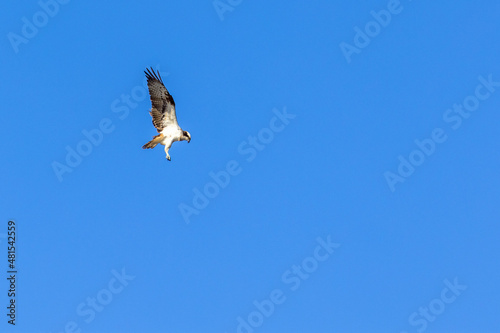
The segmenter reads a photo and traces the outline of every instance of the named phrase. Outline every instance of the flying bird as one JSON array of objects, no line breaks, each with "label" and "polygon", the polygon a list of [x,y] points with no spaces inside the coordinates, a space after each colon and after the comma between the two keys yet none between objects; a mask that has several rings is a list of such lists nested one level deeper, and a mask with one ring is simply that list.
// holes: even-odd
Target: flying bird
[{"label": "flying bird", "polygon": [[171,158],[168,152],[173,142],[178,141],[186,141],[190,142],[191,136],[189,132],[182,130],[178,124],[176,116],[175,103],[172,96],[170,95],[163,82],[158,70],[156,74],[151,66],[151,70],[147,68],[145,72],[146,75],[152,106],[150,113],[152,117],[152,122],[159,134],[153,137],[153,139],[147,143],[141,148],[146,149],[153,149],[158,143],[165,146],[166,157],[170,162]]}]

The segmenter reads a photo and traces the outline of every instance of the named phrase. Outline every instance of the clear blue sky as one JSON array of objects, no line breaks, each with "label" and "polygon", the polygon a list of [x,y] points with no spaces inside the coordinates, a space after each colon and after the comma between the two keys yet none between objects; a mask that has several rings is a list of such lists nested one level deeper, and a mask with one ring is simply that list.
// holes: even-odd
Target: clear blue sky
[{"label": "clear blue sky", "polygon": [[[479,3],[419,1],[218,1],[173,1],[109,2],[33,0],[0,4],[2,101],[0,187],[1,332],[426,332],[498,332],[500,324],[499,258],[500,120],[500,3],[492,0]],[[150,66],[158,69],[176,102],[179,124],[191,133],[192,141],[173,144],[169,163],[161,146],[148,151],[140,148],[156,134],[148,113],[151,103],[145,94],[143,69]],[[7,222],[13,218],[17,224],[16,328],[7,323]]]}]

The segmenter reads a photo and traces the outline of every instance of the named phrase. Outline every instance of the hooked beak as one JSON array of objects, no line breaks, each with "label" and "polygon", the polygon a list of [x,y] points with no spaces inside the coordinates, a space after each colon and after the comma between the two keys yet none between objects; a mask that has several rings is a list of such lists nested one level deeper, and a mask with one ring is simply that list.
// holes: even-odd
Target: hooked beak
[{"label": "hooked beak", "polygon": [[181,139],[185,140],[189,143],[191,141],[191,137],[189,133],[190,132],[184,131],[183,134],[183,138]]}]

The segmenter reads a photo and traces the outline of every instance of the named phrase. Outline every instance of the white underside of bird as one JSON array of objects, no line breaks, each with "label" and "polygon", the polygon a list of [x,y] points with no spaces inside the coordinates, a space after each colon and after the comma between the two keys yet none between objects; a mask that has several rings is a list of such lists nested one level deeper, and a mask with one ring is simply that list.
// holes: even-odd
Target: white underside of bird
[{"label": "white underside of bird", "polygon": [[161,135],[163,135],[163,138],[160,144],[165,146],[165,149],[166,157],[169,161],[170,160],[170,156],[168,152],[173,142],[180,141],[181,138],[183,134],[183,132],[179,126],[174,124],[173,124],[166,127],[162,130]]}]

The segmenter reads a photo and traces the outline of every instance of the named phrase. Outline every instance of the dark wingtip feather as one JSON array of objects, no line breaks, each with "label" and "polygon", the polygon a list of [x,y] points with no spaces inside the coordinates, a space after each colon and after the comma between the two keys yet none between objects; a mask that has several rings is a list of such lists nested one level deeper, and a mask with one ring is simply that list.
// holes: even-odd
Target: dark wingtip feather
[{"label": "dark wingtip feather", "polygon": [[160,74],[159,71],[155,72],[152,66],[149,70],[149,68],[146,68],[146,71],[144,71],[148,80],[156,80],[163,84],[164,84],[163,82]]},{"label": "dark wingtip feather", "polygon": [[143,72],[145,73],[147,80],[148,78],[148,81],[153,79],[153,78],[148,68],[145,69],[147,70]]}]

